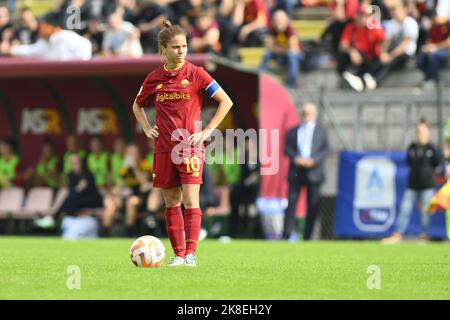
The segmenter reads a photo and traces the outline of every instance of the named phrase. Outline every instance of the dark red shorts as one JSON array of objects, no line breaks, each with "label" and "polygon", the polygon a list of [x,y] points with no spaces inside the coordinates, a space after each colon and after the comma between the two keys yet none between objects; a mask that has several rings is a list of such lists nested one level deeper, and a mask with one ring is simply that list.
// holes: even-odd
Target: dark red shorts
[{"label": "dark red shorts", "polygon": [[202,184],[202,175],[204,163],[204,154],[196,155],[193,151],[191,155],[183,158],[183,163],[177,164],[172,161],[171,156],[171,152],[165,152],[163,153],[155,153],[154,158],[153,169],[154,173],[153,186],[160,188],[170,188],[180,186],[184,184]]}]

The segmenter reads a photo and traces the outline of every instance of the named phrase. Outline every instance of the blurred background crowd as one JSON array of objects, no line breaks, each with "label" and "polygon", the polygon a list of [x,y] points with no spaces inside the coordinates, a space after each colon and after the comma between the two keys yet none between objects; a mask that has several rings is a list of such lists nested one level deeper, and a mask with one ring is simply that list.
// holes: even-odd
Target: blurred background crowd
[{"label": "blurred background crowd", "polygon": [[[31,1],[3,0],[0,9],[0,56],[31,56],[61,59],[86,59],[115,56],[138,58],[145,54],[158,54],[156,37],[165,18],[183,26],[189,34],[190,51],[197,53],[212,53],[235,60],[245,59],[243,48],[263,48],[257,52],[259,68],[269,71],[273,65],[285,67],[284,73],[287,85],[296,87],[299,71],[311,71],[324,65],[334,65],[344,85],[358,91],[373,90],[380,85],[391,71],[401,69],[412,59],[424,75],[423,86],[432,86],[440,80],[439,69],[448,61],[450,49],[449,27],[450,5],[448,0],[216,0],[200,1],[194,0],[92,0]],[[326,15],[319,15],[319,20],[303,21],[302,9],[319,7]],[[32,9],[48,2],[52,7],[38,16]]]},{"label": "blurred background crowd", "polygon": [[[23,57],[64,60],[79,59],[87,60],[117,57],[138,59],[144,55],[158,54],[156,39],[163,20],[168,19],[183,26],[188,31],[190,52],[214,54],[281,75],[287,87],[301,88],[307,80],[299,75],[313,70],[331,68],[340,81],[340,87],[358,92],[371,91],[383,86],[391,72],[407,67],[420,70],[423,80],[416,84],[426,89],[441,83],[446,87],[445,68],[450,56],[450,0],[177,0],[0,0],[0,55],[8,59]],[[22,166],[15,141],[1,137],[0,148],[0,189],[17,185],[27,191],[37,187],[45,187],[53,190],[52,198],[64,200],[54,206],[49,215],[58,218],[61,213],[80,213],[85,208],[97,208],[102,235],[134,235],[142,233],[142,228],[151,228],[155,234],[164,233],[163,202],[159,191],[152,188],[152,146],[140,151],[135,144],[118,139],[111,150],[103,150],[101,136],[81,143],[77,136],[67,136],[66,153],[57,155],[51,139],[43,139],[41,155],[36,155],[34,166],[26,168]],[[219,211],[230,213],[225,233],[235,237],[261,235],[260,224],[256,222],[256,202],[260,179],[258,165],[233,163],[229,160],[227,165],[205,166],[205,183],[202,188],[202,208],[206,215]],[[38,220],[41,227],[52,227],[56,221]],[[248,140],[244,148],[257,148]],[[231,157],[235,158],[238,151],[232,150]]]}]

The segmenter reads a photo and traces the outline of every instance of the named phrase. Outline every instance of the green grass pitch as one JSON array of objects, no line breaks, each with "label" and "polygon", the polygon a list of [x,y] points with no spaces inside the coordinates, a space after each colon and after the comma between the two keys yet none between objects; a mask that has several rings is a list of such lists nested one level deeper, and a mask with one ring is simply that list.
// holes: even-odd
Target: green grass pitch
[{"label": "green grass pitch", "polygon": [[[90,241],[64,241],[58,238],[30,237],[0,237],[0,299],[184,299],[188,300],[205,299],[401,299],[450,299],[450,248],[448,242],[422,244],[411,242],[398,245],[382,245],[373,241],[358,242],[330,241],[298,243],[235,240],[229,243],[222,243],[216,240],[207,240],[199,243],[198,268],[182,267],[178,268],[138,269],[131,263],[128,250],[134,239],[105,239]],[[70,265],[78,266],[80,271],[80,289],[68,289],[67,284],[73,274],[67,272]],[[371,264],[379,268],[379,289],[369,289],[368,285],[378,273],[371,273]],[[166,260],[171,256],[170,243],[163,239],[167,251]]]}]

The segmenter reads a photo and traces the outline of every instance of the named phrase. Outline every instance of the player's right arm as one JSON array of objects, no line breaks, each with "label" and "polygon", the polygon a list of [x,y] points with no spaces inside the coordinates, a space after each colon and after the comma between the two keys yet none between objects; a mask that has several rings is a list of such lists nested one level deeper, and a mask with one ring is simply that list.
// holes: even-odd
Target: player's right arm
[{"label": "player's right arm", "polygon": [[149,123],[144,110],[144,106],[146,105],[151,94],[153,93],[151,88],[152,88],[148,80],[149,76],[144,80],[144,82],[141,87],[133,104],[133,112],[138,122],[142,128],[147,137],[151,139],[156,139],[159,135],[158,128],[157,126],[151,127]]},{"label": "player's right arm", "polygon": [[145,113],[144,108],[139,107],[135,100],[133,104],[133,112],[138,122],[142,128],[147,137],[151,139],[156,139],[159,135],[158,128],[157,126],[151,127],[149,123]]}]

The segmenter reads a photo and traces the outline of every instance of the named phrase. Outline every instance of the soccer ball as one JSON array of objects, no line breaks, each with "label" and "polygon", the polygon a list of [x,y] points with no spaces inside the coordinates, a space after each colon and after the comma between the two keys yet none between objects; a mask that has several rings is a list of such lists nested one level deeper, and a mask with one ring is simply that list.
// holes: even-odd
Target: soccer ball
[{"label": "soccer ball", "polygon": [[136,267],[141,267],[145,268],[158,267],[162,264],[165,257],[165,248],[162,242],[157,238],[153,236],[146,235],[138,238],[133,243],[130,249],[131,260]]}]

